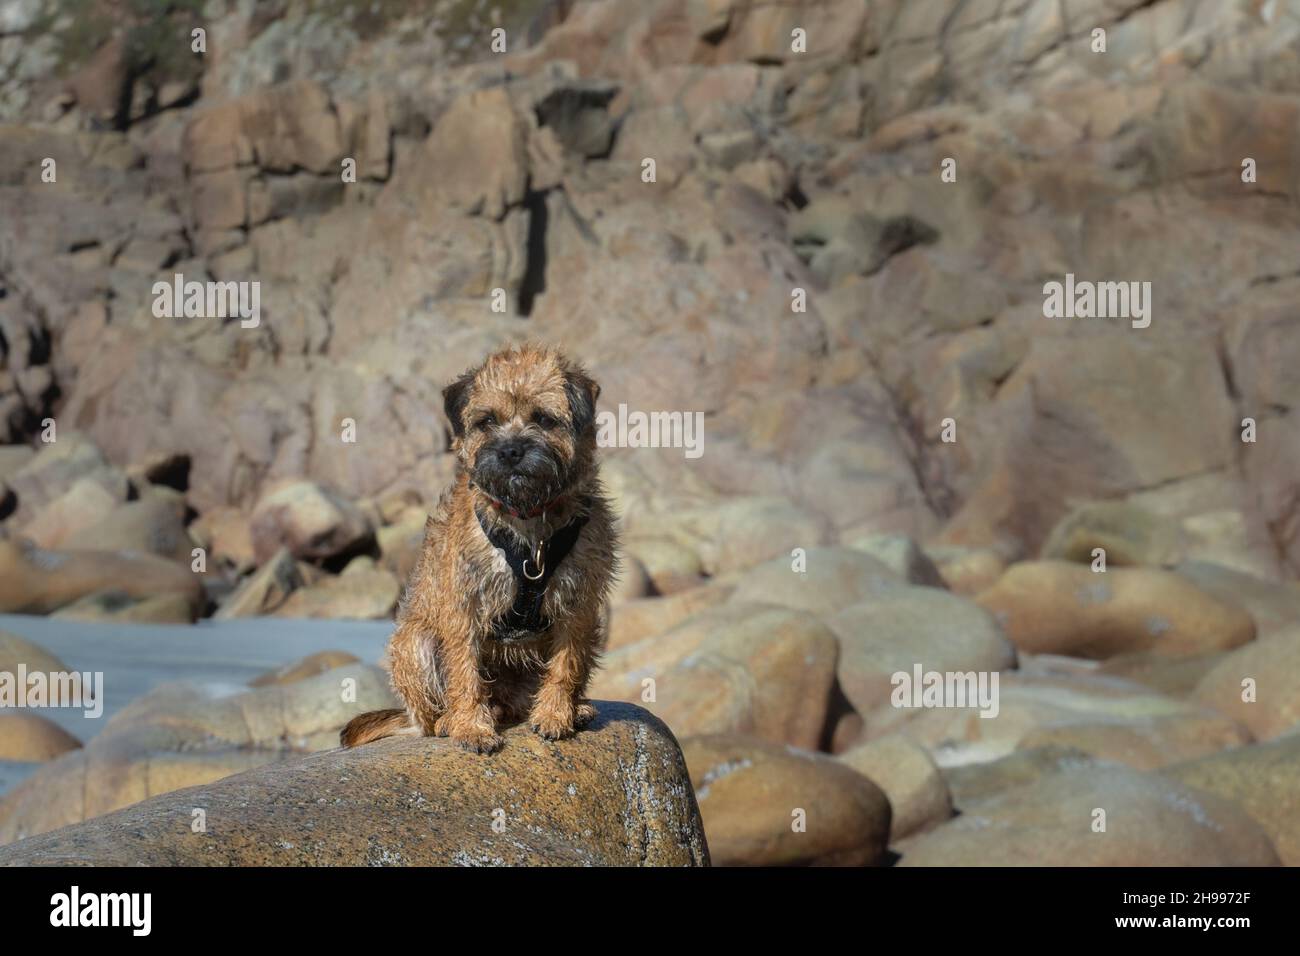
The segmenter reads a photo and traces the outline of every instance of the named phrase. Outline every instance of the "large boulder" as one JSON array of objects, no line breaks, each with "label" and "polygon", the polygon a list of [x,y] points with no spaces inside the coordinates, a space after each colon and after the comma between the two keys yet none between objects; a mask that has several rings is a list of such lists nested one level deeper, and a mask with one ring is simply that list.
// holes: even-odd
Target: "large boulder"
[{"label": "large boulder", "polygon": [[837,759],[869,779],[885,793],[892,809],[891,840],[897,840],[946,820],[953,815],[952,797],[941,772],[926,749],[903,735],[896,734],[863,743],[837,755]]},{"label": "large boulder", "polygon": [[[504,750],[490,757],[467,753],[445,739],[401,737],[252,770],[219,782],[163,795],[111,815],[0,848],[0,865],[398,865],[541,865],[656,866],[707,865],[709,857],[695,799],[678,743],[662,722],[635,706],[600,702],[596,719],[574,738],[550,743],[521,725],[507,731]],[[193,826],[196,808],[203,811],[201,832]]]},{"label": "large boulder", "polygon": [[281,607],[289,597],[305,584],[302,570],[287,549],[282,547],[263,563],[259,569],[241,582],[216,611],[215,618],[220,619],[267,615]]},{"label": "large boulder", "polygon": [[645,704],[680,735],[737,733],[814,750],[820,745],[827,719],[834,680],[837,649],[834,635],[815,618],[784,608],[758,604],[725,603],[695,615],[665,634],[648,637],[609,652],[591,687],[592,695]]},{"label": "large boulder", "polygon": [[1041,558],[1092,564],[1094,549],[1105,550],[1107,565],[1164,565],[1176,562],[1181,555],[1178,524],[1170,519],[1122,502],[1092,502],[1076,508],[1059,521],[1049,535],[1041,551]]},{"label": "large boulder", "polygon": [[1094,572],[1091,567],[1058,560],[1013,564],[995,585],[980,595],[977,601],[996,616],[1011,640],[1021,651],[1101,658],[1120,653],[1150,650],[1171,655],[1189,655],[1233,648],[1252,640],[1257,632],[1251,615],[1240,606],[1220,600],[1174,572],[1144,567],[1116,567]]},{"label": "large boulder", "polygon": [[675,540],[699,554],[705,572],[715,575],[750,568],[772,559],[778,568],[783,563],[788,572],[791,565],[790,553],[793,548],[809,549],[824,544],[831,536],[824,518],[784,498],[776,496],[737,496],[712,505],[693,509],[682,509],[664,519],[663,526]]},{"label": "large boulder", "polygon": [[81,746],[79,741],[48,718],[29,711],[0,712],[0,760],[7,760],[27,762],[45,762]]},{"label": "large boulder", "polygon": [[1247,730],[1232,720],[1214,712],[1204,710],[1196,712],[1123,722],[1085,721],[1064,726],[1041,726],[1027,732],[1016,746],[1021,749],[1057,746],[1077,749],[1095,757],[1141,769],[1155,769],[1179,761],[1198,757],[1247,744],[1251,739]]},{"label": "large boulder", "polygon": [[732,586],[715,584],[710,586],[695,587],[665,596],[654,596],[635,599],[613,607],[610,616],[607,646],[614,649],[665,633],[694,615],[724,602],[735,591]]},{"label": "large boulder", "polygon": [[15,673],[20,665],[26,668],[28,672],[65,673],[71,670],[62,661],[41,647],[9,632],[0,630],[0,672]]},{"label": "large boulder", "polygon": [[120,496],[93,477],[85,477],[77,480],[64,492],[41,507],[35,517],[23,527],[23,535],[39,547],[56,548],[83,538],[86,529],[102,522],[119,506]]},{"label": "large boulder", "polygon": [[1294,732],[1276,740],[1261,744],[1233,749],[1166,768],[1164,774],[1183,783],[1235,802],[1252,815],[1270,835],[1283,863],[1288,866],[1300,866],[1300,734]]},{"label": "large boulder", "polygon": [[916,664],[926,672],[998,672],[1016,666],[1016,652],[991,615],[969,600],[939,589],[909,586],[901,586],[851,606],[828,618],[828,623],[839,639],[840,651],[837,676],[846,698],[861,715],[889,703],[895,690],[895,674],[913,675]]},{"label": "large boulder", "polygon": [[274,612],[276,616],[339,619],[389,619],[396,608],[401,589],[399,582],[390,572],[378,566],[368,556],[358,556],[352,560],[340,575],[325,577],[310,586],[294,590]]},{"label": "large boulder", "polygon": [[175,492],[153,490],[148,496],[121,505],[65,542],[66,547],[77,550],[135,551],[155,554],[190,565],[195,544],[188,535],[185,526],[186,505],[182,495]]},{"label": "large boulder", "polygon": [[683,745],[715,865],[870,865],[884,862],[890,829],[891,807],[884,793],[871,781],[830,757],[741,736],[710,735],[685,740]]},{"label": "large boulder", "polygon": [[290,683],[271,683],[254,688],[189,682],[163,683],[113,715],[85,747],[47,763],[0,800],[0,844],[101,815],[174,789],[207,783],[253,767],[336,746],[340,729],[357,712],[395,706],[386,674],[374,666],[345,664]]},{"label": "large boulder", "polygon": [[162,594],[136,600],[120,590],[111,589],[91,594],[63,607],[50,616],[55,618],[88,621],[100,621],[189,624],[194,620],[194,610],[187,598],[181,594]]},{"label": "large boulder", "polygon": [[626,540],[623,545],[624,553],[637,559],[649,577],[655,593],[667,595],[697,586],[702,580],[703,568],[698,554],[693,549],[671,539],[654,536]]},{"label": "large boulder", "polygon": [[1277,866],[1279,858],[1265,830],[1236,803],[1156,775],[1111,765],[1098,765],[1063,771],[964,808],[961,816],[900,845],[903,866]]},{"label": "large boulder", "polygon": [[1051,743],[1145,770],[1248,742],[1249,734],[1236,722],[1206,707],[1155,692],[1131,681],[1098,675],[1033,674],[1012,672],[1001,675],[994,701],[997,710],[982,710],[977,703],[963,708],[897,709],[885,706],[865,716],[870,737],[898,730],[929,749],[941,766],[1002,758],[1016,749],[1034,749]]},{"label": "large boulder", "polygon": [[1175,567],[1178,573],[1212,596],[1244,607],[1255,620],[1261,638],[1300,620],[1300,588],[1293,582],[1280,583],[1268,580],[1208,561],[1187,561]]},{"label": "large boulder", "polygon": [[1018,750],[998,759],[961,764],[945,768],[943,774],[955,809],[963,813],[971,806],[1005,792],[1024,789],[1043,778],[1067,769],[1095,766],[1097,762],[1086,753],[1070,747],[1045,746],[1037,748]]},{"label": "large boulder", "polygon": [[1173,657],[1153,651],[1143,651],[1109,658],[1098,669],[1098,673],[1118,676],[1147,686],[1170,696],[1185,697],[1191,694],[1204,677],[1233,652],[1220,652],[1184,657]]},{"label": "large boulder", "polygon": [[1300,623],[1237,649],[1226,655],[1203,677],[1193,693],[1197,700],[1239,721],[1259,740],[1273,739],[1300,724]]},{"label": "large boulder", "polygon": [[903,586],[904,578],[877,557],[861,551],[844,548],[806,548],[797,570],[795,559],[788,556],[777,557],[745,572],[738,581],[734,599],[740,601],[756,601],[780,605],[820,615],[828,615],[858,602],[867,601],[880,592]]},{"label": "large boulder", "polygon": [[856,537],[847,542],[849,547],[862,552],[877,559],[901,578],[911,584],[942,588],[946,587],[943,576],[930,556],[910,537],[898,534],[870,534]]},{"label": "large boulder", "polygon": [[0,611],[46,614],[87,596],[106,591],[119,592],[129,598],[141,600],[167,595],[183,599],[193,618],[203,606],[205,599],[200,577],[186,566],[152,554],[136,552],[76,551],[53,551],[30,547],[20,541],[0,540]]},{"label": "large boulder", "polygon": [[295,557],[311,560],[325,559],[355,551],[372,539],[373,530],[368,520],[359,508],[336,492],[309,481],[287,481],[272,488],[259,500],[251,515],[251,536],[258,562],[269,560],[280,547],[286,547]]},{"label": "large boulder", "polygon": [[[10,519],[17,526],[26,526],[44,509],[69,496],[55,507],[60,514],[56,522],[52,517],[40,526],[40,536],[59,533],[54,527],[75,526],[101,517],[116,503],[127,499],[128,483],[125,473],[107,462],[99,448],[84,435],[74,432],[43,446],[4,480],[15,496],[15,510]],[[99,485],[98,494],[90,489],[90,484]]]},{"label": "large boulder", "polygon": [[296,661],[287,664],[273,671],[263,674],[249,682],[251,687],[260,687],[292,684],[343,666],[360,662],[354,655],[344,651],[328,650],[315,653]]}]

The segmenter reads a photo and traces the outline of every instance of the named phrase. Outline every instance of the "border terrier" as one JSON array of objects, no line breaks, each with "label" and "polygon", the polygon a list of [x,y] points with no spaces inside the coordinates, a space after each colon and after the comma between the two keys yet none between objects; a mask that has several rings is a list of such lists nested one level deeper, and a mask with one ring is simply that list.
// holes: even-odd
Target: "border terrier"
[{"label": "border terrier", "polygon": [[457,463],[455,481],[428,519],[422,550],[400,605],[386,657],[392,685],[406,707],[362,714],[345,726],[340,739],[347,748],[392,735],[448,736],[467,750],[491,754],[503,744],[497,728],[527,719],[531,729],[551,740],[566,737],[593,718],[595,709],[583,695],[605,640],[608,592],[617,569],[616,534],[596,468],[595,405],[600,389],[581,367],[550,348],[528,345],[498,351],[443,391]]}]

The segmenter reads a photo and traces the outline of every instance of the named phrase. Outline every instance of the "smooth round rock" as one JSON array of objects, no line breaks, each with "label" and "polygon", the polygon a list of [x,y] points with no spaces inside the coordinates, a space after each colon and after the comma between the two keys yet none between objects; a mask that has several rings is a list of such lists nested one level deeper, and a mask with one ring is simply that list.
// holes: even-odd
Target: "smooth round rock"
[{"label": "smooth round rock", "polygon": [[[227,866],[321,866],[328,865],[493,866],[524,865],[666,866],[707,865],[709,858],[697,807],[678,743],[662,722],[635,706],[600,702],[593,724],[571,739],[551,743],[521,725],[507,731],[504,749],[491,756],[470,754],[444,738],[394,737],[350,750],[335,750],[250,770],[211,784],[165,794],[127,809],[0,848],[0,865]],[[197,833],[190,827],[195,807],[204,810],[205,829]]]}]

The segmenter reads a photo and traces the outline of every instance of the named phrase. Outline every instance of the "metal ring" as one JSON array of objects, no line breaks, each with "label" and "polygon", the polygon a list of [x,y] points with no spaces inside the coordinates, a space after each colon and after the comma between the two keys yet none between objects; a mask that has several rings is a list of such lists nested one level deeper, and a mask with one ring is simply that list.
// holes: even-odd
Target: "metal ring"
[{"label": "metal ring", "polygon": [[544,574],[544,567],[538,565],[538,573],[534,575],[529,574],[527,567],[529,560],[526,557],[522,565],[522,574],[528,579],[534,581],[539,580]]}]

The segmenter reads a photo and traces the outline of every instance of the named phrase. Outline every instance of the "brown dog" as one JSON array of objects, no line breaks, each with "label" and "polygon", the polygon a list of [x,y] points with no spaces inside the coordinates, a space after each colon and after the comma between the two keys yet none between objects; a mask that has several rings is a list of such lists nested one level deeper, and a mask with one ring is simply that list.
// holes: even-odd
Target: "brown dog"
[{"label": "brown dog", "polygon": [[567,736],[592,718],[595,711],[583,696],[604,639],[607,594],[616,570],[616,536],[597,473],[594,417],[599,387],[581,368],[551,349],[527,346],[502,350],[444,390],[445,410],[454,430],[452,448],[458,459],[456,480],[427,522],[423,549],[406,590],[387,653],[392,682],[406,709],[366,713],[352,720],[341,733],[342,744],[349,747],[399,733],[448,736],[467,749],[490,754],[502,745],[496,727],[527,718],[532,729],[551,740]]}]

